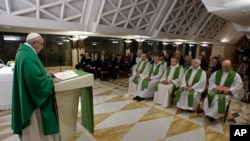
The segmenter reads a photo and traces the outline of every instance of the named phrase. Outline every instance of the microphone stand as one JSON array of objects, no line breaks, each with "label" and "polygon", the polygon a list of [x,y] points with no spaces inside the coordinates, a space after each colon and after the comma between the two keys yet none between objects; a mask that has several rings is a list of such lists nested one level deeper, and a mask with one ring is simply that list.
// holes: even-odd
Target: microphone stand
[{"label": "microphone stand", "polygon": [[5,64],[3,60],[1,59],[0,58],[0,63],[2,63],[5,67]]},{"label": "microphone stand", "polygon": [[60,64],[61,60],[60,62],[60,56],[58,60],[59,68],[60,73],[61,71],[61,62]]}]

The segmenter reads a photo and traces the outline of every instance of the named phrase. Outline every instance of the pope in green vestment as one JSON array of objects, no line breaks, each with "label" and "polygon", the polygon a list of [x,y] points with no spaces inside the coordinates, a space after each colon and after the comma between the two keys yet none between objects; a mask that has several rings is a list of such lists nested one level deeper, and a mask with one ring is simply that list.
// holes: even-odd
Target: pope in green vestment
[{"label": "pope in green vestment", "polygon": [[[42,122],[43,130],[44,135],[50,135],[59,133],[58,120],[56,114],[55,104],[52,97],[53,89],[54,89],[53,78],[49,77],[46,72],[42,63],[37,55],[36,50],[30,44],[26,43],[25,44],[21,44],[17,52],[15,60],[15,64],[13,80],[12,99],[12,127],[14,134],[22,135],[22,131],[31,124],[30,119],[33,113],[36,109],[40,108]],[[38,44],[37,42],[33,44]]]}]

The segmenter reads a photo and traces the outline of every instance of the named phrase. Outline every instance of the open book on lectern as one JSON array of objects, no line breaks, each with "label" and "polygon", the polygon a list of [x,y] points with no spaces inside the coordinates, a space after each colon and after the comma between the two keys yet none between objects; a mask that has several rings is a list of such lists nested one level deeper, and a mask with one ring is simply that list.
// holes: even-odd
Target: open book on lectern
[{"label": "open book on lectern", "polygon": [[71,79],[77,77],[79,77],[79,75],[75,72],[72,70],[68,70],[70,71],[59,72],[52,74],[57,78],[58,78],[62,80],[66,80]]}]

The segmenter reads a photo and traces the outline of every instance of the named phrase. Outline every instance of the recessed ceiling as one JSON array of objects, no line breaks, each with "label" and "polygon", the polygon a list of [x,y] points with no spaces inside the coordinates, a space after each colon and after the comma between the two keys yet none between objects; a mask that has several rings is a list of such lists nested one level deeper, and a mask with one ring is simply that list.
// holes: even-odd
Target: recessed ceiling
[{"label": "recessed ceiling", "polygon": [[250,9],[248,0],[97,0],[69,0],[65,1],[59,0],[10,0],[0,0],[0,18],[5,20],[0,20],[0,30],[6,32],[23,32],[27,33],[32,31],[41,33],[52,34],[77,35],[102,36],[118,37],[124,39],[145,38],[153,40],[169,41],[179,39],[195,42],[217,42],[225,41],[231,43],[236,43],[245,33],[247,36],[250,24],[248,10]]}]

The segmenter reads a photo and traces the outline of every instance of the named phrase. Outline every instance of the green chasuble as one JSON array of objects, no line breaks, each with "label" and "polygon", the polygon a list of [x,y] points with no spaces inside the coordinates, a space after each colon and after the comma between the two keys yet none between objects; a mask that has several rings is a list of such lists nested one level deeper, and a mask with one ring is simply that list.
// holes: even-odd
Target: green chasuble
[{"label": "green chasuble", "polygon": [[[203,71],[200,67],[200,70],[199,68],[195,75],[191,85],[192,86],[200,80],[201,75]],[[195,91],[194,89],[190,91],[189,90],[188,97],[188,106],[191,107],[193,106],[193,96]],[[183,86],[182,88],[179,88],[176,93],[175,100],[175,101],[179,101],[181,94],[184,90]],[[190,77],[192,73],[192,70],[194,69],[188,69],[186,74],[185,77],[186,84],[188,85],[188,82]]]},{"label": "green chasuble", "polygon": [[[224,94],[218,94],[219,98],[218,99],[218,113],[223,114],[225,113],[225,104],[226,106],[225,100],[226,98]],[[230,87],[232,84],[236,75],[236,72],[232,70],[231,69],[228,73],[228,74],[223,86]],[[215,83],[218,87],[220,85],[221,77],[222,79],[223,70],[218,70],[215,75]],[[208,102],[210,108],[212,102],[214,98],[216,93],[214,92],[216,91],[212,90],[211,91],[208,95]]]},{"label": "green chasuble", "polygon": [[[159,67],[160,68],[162,64],[161,63],[157,65],[154,64],[152,65],[151,66],[149,74],[149,78],[151,76],[157,75],[159,71]],[[148,88],[148,83],[149,85],[150,80],[148,80],[144,79],[142,82],[141,90],[143,91],[143,90]],[[154,69],[155,65],[156,67],[154,71]]]},{"label": "green chasuble", "polygon": [[37,55],[32,49],[32,48],[25,44],[21,44],[17,52],[15,60],[15,64],[13,80],[12,99],[12,128],[14,133],[21,135],[23,129],[30,125],[30,119],[34,111],[38,108],[40,108],[43,128],[44,132],[44,135],[49,135],[59,133],[59,129],[58,122],[56,115],[53,101],[52,96],[53,89],[54,87],[52,78],[48,76],[45,70],[43,65]]},{"label": "green chasuble", "polygon": [[[136,70],[139,70],[141,74],[143,71],[144,71],[148,62],[149,61],[143,61],[145,62],[140,61],[137,65]],[[139,82],[139,77],[135,77],[132,82],[136,84],[140,83]],[[139,69],[140,65],[143,65],[140,70]],[[144,64],[141,64],[142,63]]]},{"label": "green chasuble", "polygon": [[[172,80],[174,80],[178,78],[179,76],[180,71],[181,67],[179,64],[175,69],[174,72]],[[167,68],[166,76],[166,80],[167,80],[170,72],[172,68],[170,67]],[[171,97],[175,97],[174,96],[173,94],[176,89],[176,87],[174,83],[171,84],[173,84],[173,88],[171,93]],[[164,82],[160,82],[156,84],[154,88],[154,91],[158,91],[158,85],[159,83],[163,83]]]}]

